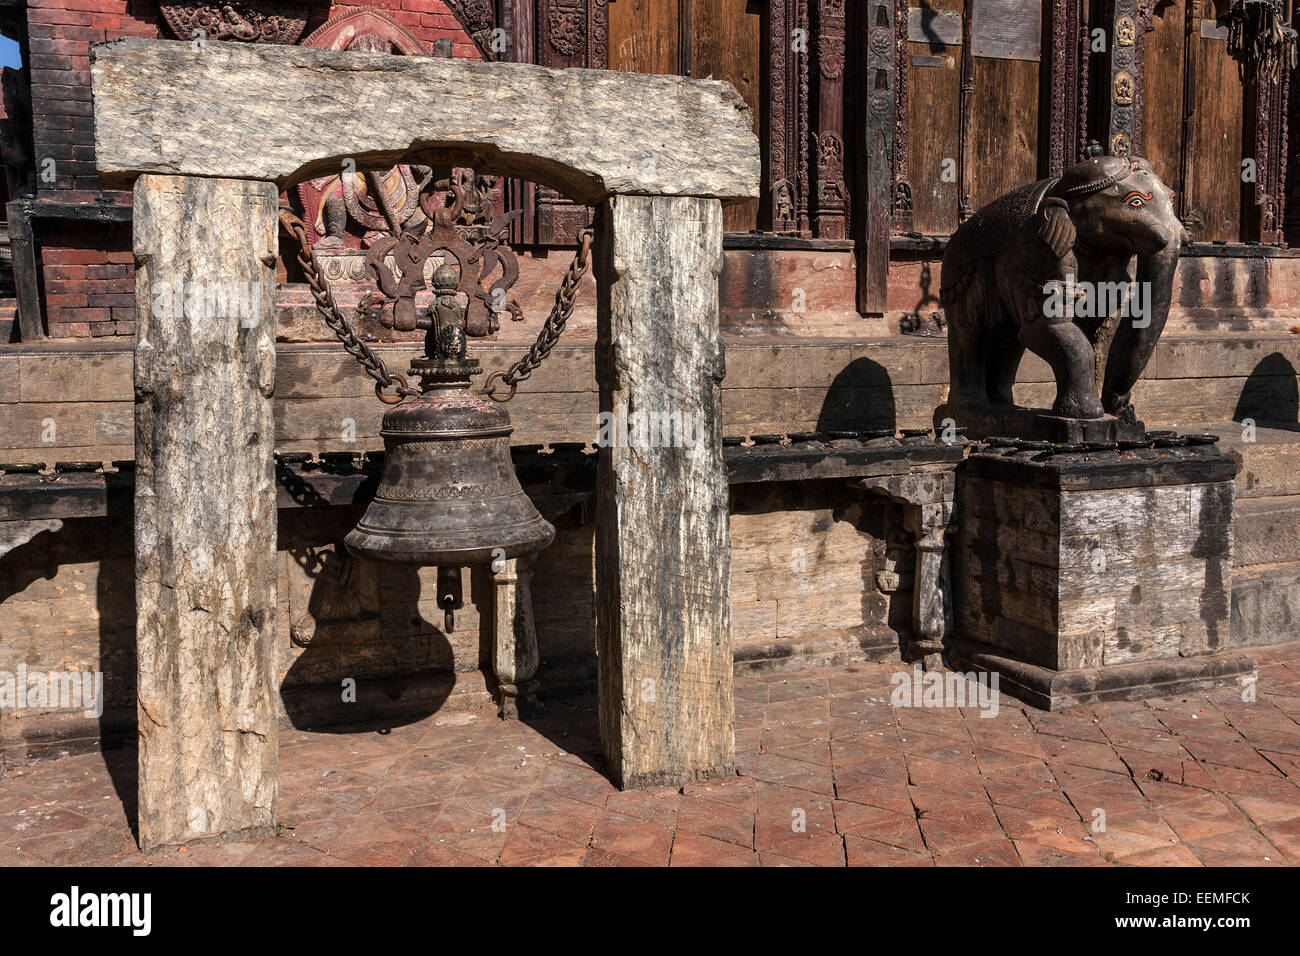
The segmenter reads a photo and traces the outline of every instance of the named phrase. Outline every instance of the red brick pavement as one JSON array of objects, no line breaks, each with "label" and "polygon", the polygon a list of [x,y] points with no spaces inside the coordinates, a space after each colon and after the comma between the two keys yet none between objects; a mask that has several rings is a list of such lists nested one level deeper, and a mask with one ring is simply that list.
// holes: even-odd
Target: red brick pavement
[{"label": "red brick pavement", "polygon": [[682,787],[619,793],[601,774],[593,698],[551,703],[547,717],[530,725],[503,723],[488,713],[444,713],[392,729],[356,728],[346,733],[285,732],[280,739],[280,837],[143,857],[132,838],[134,749],[8,766],[0,780],[0,865],[329,865],[728,866],[1277,865],[1300,864],[1300,651],[1299,643],[1253,652],[1261,664],[1257,700],[1248,704],[1236,688],[1134,703],[1112,703],[1047,715],[1004,697],[996,718],[963,708],[896,708],[889,706],[889,679],[899,664],[860,665],[783,675],[746,676],[736,682],[737,777]]}]

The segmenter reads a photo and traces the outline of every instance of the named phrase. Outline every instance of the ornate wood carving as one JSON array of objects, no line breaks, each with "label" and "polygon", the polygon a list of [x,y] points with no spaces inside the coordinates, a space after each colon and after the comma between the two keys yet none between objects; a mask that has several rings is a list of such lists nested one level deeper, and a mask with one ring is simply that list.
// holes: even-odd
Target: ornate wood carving
[{"label": "ornate wood carving", "polygon": [[492,0],[444,0],[449,9],[473,40],[484,60],[499,59],[491,49],[492,30],[496,27],[496,14]]},{"label": "ornate wood carving", "polygon": [[[579,67],[608,69],[608,0],[534,0],[533,9],[537,34],[534,49],[535,63],[557,68]],[[540,185],[535,187],[536,205],[534,216],[535,241],[542,244],[575,245],[578,235],[592,220],[592,211],[587,207],[576,204],[553,189]]]},{"label": "ornate wood carving", "polygon": [[895,217],[895,134],[898,122],[897,61],[899,54],[898,31],[899,7],[894,0],[870,0],[867,6],[863,34],[859,39],[866,51],[866,67],[862,85],[864,89],[861,106],[864,135],[859,180],[863,184],[865,215],[859,215],[857,228],[858,264],[858,310],[866,314],[882,314],[886,309],[890,238]]},{"label": "ornate wood carving", "polygon": [[[417,205],[419,195],[432,179],[432,170],[404,165],[386,170],[339,172],[301,182],[295,190],[302,217],[327,277],[336,281],[357,282],[365,279],[363,250],[379,238],[399,230],[408,220],[423,221]],[[428,55],[427,49],[410,31],[385,11],[365,7],[346,10],[328,20],[304,39],[301,45],[334,50],[361,50],[406,55]]]},{"label": "ornate wood carving", "polygon": [[[820,238],[847,238],[848,200],[845,178],[844,118],[843,109],[845,50],[845,0],[815,0],[816,74],[816,114],[814,184],[811,200],[811,217],[814,234]],[[871,42],[893,47],[894,35],[881,32],[872,34]]]},{"label": "ornate wood carving", "polygon": [[913,228],[914,203],[909,168],[909,104],[908,100],[910,59],[908,55],[908,0],[895,0],[895,47],[894,52],[895,74],[895,123],[893,145],[893,184],[892,227],[895,232],[910,232]]},{"label": "ornate wood carving", "polygon": [[964,0],[962,11],[962,45],[960,63],[959,120],[957,156],[959,195],[958,221],[963,222],[973,215],[972,195],[974,172],[969,151],[973,118],[975,85],[973,20],[974,0]]},{"label": "ornate wood carving", "polygon": [[1049,38],[1046,52],[1044,75],[1049,76],[1048,107],[1046,111],[1042,174],[1046,176],[1059,176],[1082,158],[1084,126],[1081,119],[1086,123],[1086,103],[1087,33],[1082,28],[1082,12],[1079,0],[1053,0],[1049,9]]},{"label": "ornate wood carving", "polygon": [[1245,234],[1247,238],[1270,244],[1283,244],[1286,238],[1283,226],[1287,218],[1287,184],[1289,125],[1289,101],[1294,70],[1288,57],[1273,49],[1263,63],[1252,64],[1250,81],[1254,91],[1255,108],[1253,120],[1254,152],[1257,168],[1257,176],[1253,192],[1253,208],[1245,210]]},{"label": "ornate wood carving", "polygon": [[1102,25],[1107,34],[1106,52],[1098,55],[1097,96],[1095,101],[1096,119],[1095,127],[1107,152],[1114,155],[1136,155],[1141,147],[1141,115],[1143,72],[1141,60],[1142,37],[1154,27],[1151,22],[1152,8],[1147,0],[1102,0]]},{"label": "ornate wood carving", "polygon": [[238,42],[294,44],[302,34],[307,22],[307,6],[290,3],[266,3],[260,1],[206,2],[191,0],[179,3],[160,3],[159,10],[164,23],[176,38],[186,40],[194,39],[195,31],[201,31],[207,39]]},{"label": "ornate wood carving", "polygon": [[761,214],[765,226],[772,232],[789,235],[809,235],[807,213],[807,84],[808,36],[807,0],[769,0],[767,26],[764,44],[768,73],[766,130],[767,134],[767,165]]}]

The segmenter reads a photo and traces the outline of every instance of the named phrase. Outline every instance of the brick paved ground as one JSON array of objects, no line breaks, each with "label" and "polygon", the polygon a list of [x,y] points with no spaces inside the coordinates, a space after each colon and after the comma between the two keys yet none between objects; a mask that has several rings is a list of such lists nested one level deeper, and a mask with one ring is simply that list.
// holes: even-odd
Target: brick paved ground
[{"label": "brick paved ground", "polygon": [[[900,665],[865,665],[738,679],[736,744],[740,775],[723,782],[620,794],[600,775],[593,699],[551,703],[549,716],[531,726],[504,724],[488,713],[445,713],[385,732],[286,733],[281,736],[281,837],[257,842],[198,848],[146,858],[134,847],[122,796],[134,793],[134,749],[9,766],[0,780],[0,864],[567,865],[1135,865],[1300,865],[1300,647],[1299,643],[1260,652],[1259,700],[1244,704],[1239,690],[1081,708],[1054,715],[1026,709],[1005,697],[995,719],[971,710],[890,708],[888,679]],[[1090,826],[1098,809],[1106,814],[1104,832]]]}]

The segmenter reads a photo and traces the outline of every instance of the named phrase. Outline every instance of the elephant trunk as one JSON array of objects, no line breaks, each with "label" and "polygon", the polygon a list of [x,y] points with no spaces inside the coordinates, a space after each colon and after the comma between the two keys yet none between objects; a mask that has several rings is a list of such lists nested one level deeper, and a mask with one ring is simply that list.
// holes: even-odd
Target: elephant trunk
[{"label": "elephant trunk", "polygon": [[1171,304],[1173,282],[1184,232],[1180,228],[1165,246],[1152,254],[1139,256],[1135,278],[1140,287],[1141,301],[1146,303],[1145,315],[1132,315],[1122,320],[1111,344],[1106,364],[1102,401],[1107,412],[1122,416],[1129,411],[1131,391],[1149,360],[1166,322]]}]

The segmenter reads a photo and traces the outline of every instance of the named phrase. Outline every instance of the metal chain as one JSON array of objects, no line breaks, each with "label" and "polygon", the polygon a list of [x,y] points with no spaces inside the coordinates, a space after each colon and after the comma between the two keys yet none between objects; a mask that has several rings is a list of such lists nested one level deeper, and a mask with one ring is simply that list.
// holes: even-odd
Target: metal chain
[{"label": "metal chain", "polygon": [[[588,268],[588,257],[594,234],[589,227],[581,233],[579,247],[556,294],[556,301],[537,339],[525,355],[505,372],[497,371],[491,374],[484,383],[482,390],[491,400],[506,403],[514,397],[518,383],[528,379],[533,371],[545,360],[560,338],[571,315],[580,283]],[[499,379],[509,386],[509,391],[503,398],[494,394],[495,382]]]},{"label": "metal chain", "polygon": [[[327,325],[335,334],[345,350],[359,362],[368,375],[376,381],[375,392],[380,401],[393,406],[407,397],[419,397],[420,389],[409,386],[404,375],[389,372],[383,360],[363,341],[359,338],[335,302],[333,295],[322,275],[307,236],[306,228],[301,219],[283,207],[279,212],[281,227],[295,239],[299,246],[297,259],[307,278],[318,310]],[[395,386],[395,394],[386,394],[383,389]]]}]

